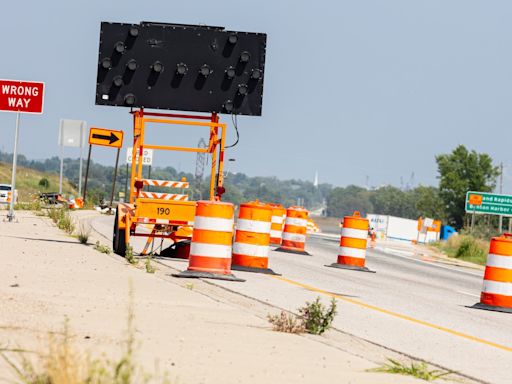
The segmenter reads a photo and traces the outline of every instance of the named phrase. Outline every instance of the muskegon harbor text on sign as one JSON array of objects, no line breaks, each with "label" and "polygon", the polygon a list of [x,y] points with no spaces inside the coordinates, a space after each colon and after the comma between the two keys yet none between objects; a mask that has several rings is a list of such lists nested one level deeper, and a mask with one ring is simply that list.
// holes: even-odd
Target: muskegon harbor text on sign
[{"label": "muskegon harbor text on sign", "polygon": [[43,110],[44,83],[40,82],[32,82],[12,80],[0,80],[0,110],[5,111],[42,114]]}]

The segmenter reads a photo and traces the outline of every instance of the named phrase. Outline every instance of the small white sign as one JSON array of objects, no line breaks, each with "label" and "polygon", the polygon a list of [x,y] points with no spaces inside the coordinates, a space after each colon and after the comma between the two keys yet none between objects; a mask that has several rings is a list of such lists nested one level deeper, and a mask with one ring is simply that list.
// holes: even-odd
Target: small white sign
[{"label": "small white sign", "polygon": [[[148,166],[152,165],[153,159],[153,150],[151,149],[144,149],[143,152],[143,165],[148,165]],[[129,147],[128,149],[127,147],[126,159],[126,163],[128,164],[132,164],[132,157],[133,147]],[[137,159],[136,163],[138,163],[139,154],[137,152]]]},{"label": "small white sign", "polygon": [[60,146],[73,147],[83,147],[84,143],[84,135],[87,125],[85,121],[79,120],[61,119],[59,129],[59,138],[58,143]]}]

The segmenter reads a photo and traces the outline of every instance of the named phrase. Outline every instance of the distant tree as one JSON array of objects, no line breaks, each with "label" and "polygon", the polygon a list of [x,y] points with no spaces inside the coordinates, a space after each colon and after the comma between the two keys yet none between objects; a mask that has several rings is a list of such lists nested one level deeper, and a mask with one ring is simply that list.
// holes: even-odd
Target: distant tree
[{"label": "distant tree", "polygon": [[341,218],[346,215],[350,215],[355,211],[359,211],[363,216],[373,211],[373,206],[370,200],[370,192],[363,188],[354,185],[350,185],[345,188],[339,187],[332,189],[327,199],[327,212],[328,216],[337,217]]},{"label": "distant tree", "polygon": [[446,214],[443,201],[440,196],[438,188],[430,186],[421,186],[421,185],[410,191],[416,212],[415,217],[419,217],[419,216],[432,218],[442,220],[446,220]]},{"label": "distant tree", "polygon": [[496,184],[496,180],[499,175],[499,168],[493,165],[492,159],[489,155],[484,153],[480,154],[473,150],[469,151],[465,146],[460,145],[449,154],[443,154],[436,156],[440,182],[439,185],[439,194],[445,205],[445,210],[447,215],[448,223],[458,228],[462,228],[464,221],[466,192],[470,190],[484,192],[489,192],[493,190]]},{"label": "distant tree", "polygon": [[411,192],[405,192],[393,186],[385,186],[373,191],[370,199],[373,205],[374,213],[378,214],[389,215],[407,218],[416,218],[417,214],[412,197]]},{"label": "distant tree", "polygon": [[42,178],[41,178],[38,184],[40,187],[46,190],[49,188],[50,184],[49,180],[45,177],[44,177]]}]

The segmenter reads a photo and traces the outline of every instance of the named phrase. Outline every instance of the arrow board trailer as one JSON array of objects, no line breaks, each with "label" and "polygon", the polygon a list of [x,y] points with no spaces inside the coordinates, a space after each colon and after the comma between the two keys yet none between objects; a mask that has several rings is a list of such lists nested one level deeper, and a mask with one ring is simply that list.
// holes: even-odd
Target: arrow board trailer
[{"label": "arrow board trailer", "polygon": [[[209,155],[211,167],[209,200],[220,201],[224,192],[224,154],[227,124],[219,122],[219,114],[236,115],[260,116],[262,111],[266,42],[266,33],[228,31],[221,27],[214,26],[144,22],[138,24],[102,22],[97,67],[96,92],[96,105],[129,107],[133,118],[133,148],[127,162],[131,164],[130,188],[127,197],[128,203],[120,203],[117,208],[113,234],[113,248],[115,253],[125,256],[132,236],[147,237],[143,255],[156,238],[170,239],[173,243],[166,255],[187,258],[196,212],[196,201],[189,201],[189,194],[184,191],[190,186],[186,179],[176,180],[158,180],[143,177],[142,172],[145,161],[144,150],[162,150],[188,152]],[[205,131],[209,136],[208,146],[186,147],[166,145],[160,140],[156,143],[146,142],[145,131],[153,128],[154,123]],[[172,189],[165,192],[154,192],[147,189],[152,186]],[[194,112],[194,114],[165,113],[165,110]],[[159,109],[159,112],[148,112],[147,108]]]}]

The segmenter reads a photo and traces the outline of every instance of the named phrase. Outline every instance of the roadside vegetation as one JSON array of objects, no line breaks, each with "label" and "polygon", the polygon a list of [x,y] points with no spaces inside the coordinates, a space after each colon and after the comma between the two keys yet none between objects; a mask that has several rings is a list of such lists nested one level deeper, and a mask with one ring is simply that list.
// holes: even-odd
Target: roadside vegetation
[{"label": "roadside vegetation", "polygon": [[145,264],[145,268],[147,273],[155,273],[155,268],[152,266],[151,261],[153,256],[152,253],[149,253],[146,258]]},{"label": "roadside vegetation", "polygon": [[75,226],[71,217],[69,210],[66,206],[63,206],[59,208],[49,208],[47,212],[48,212],[48,217],[52,219],[52,221],[56,224],[58,228],[63,230],[69,234],[73,233],[75,229]]},{"label": "roadside vegetation", "polygon": [[[57,192],[59,189],[59,176],[58,172],[48,172],[43,169],[34,169],[18,162],[16,184],[16,188],[18,191],[18,202],[29,202],[34,201],[34,196],[38,196],[39,192]],[[11,179],[12,165],[8,162],[12,161],[12,155],[9,157],[4,153],[0,155],[0,183],[11,184]],[[63,193],[67,195],[72,195],[77,196],[77,188],[66,179],[63,179]]]},{"label": "roadside vegetation", "polygon": [[87,244],[89,238],[91,233],[91,228],[89,224],[80,222],[77,237],[78,239],[81,244]]},{"label": "roadside vegetation", "polygon": [[99,251],[97,252],[108,254],[112,253],[112,250],[107,246],[100,244],[99,240],[98,242],[97,240],[94,246],[94,250]]},{"label": "roadside vegetation", "polygon": [[444,253],[449,257],[454,258],[482,265],[485,265],[489,246],[489,242],[475,237],[468,234],[451,236],[447,241],[438,242],[431,245]]},{"label": "roadside vegetation", "polygon": [[128,309],[126,334],[122,344],[120,358],[113,360],[106,358],[93,358],[90,353],[82,353],[73,342],[75,336],[70,333],[69,323],[66,318],[61,332],[49,334],[46,350],[40,351],[29,351],[19,348],[13,349],[0,347],[0,356],[11,369],[16,379],[10,382],[18,384],[133,384],[146,383],[171,384],[167,374],[150,374],[135,362],[135,335],[133,295],[133,289],[130,287],[130,296]]},{"label": "roadside vegetation", "polygon": [[321,335],[330,328],[337,313],[337,304],[334,298],[331,301],[329,306],[327,307],[322,304],[319,296],[312,302],[308,302],[302,307],[298,309],[299,315],[295,315],[286,311],[282,311],[277,315],[267,315],[268,320],[273,326],[273,330],[276,331],[288,333],[303,333],[305,332],[317,335]]},{"label": "roadside vegetation", "polygon": [[434,381],[438,379],[443,378],[453,372],[442,370],[430,370],[427,364],[423,362],[416,362],[412,361],[409,363],[403,363],[393,359],[388,358],[388,362],[380,367],[373,369],[368,371],[375,372],[382,372],[386,373],[406,375],[410,376],[427,381]]}]

